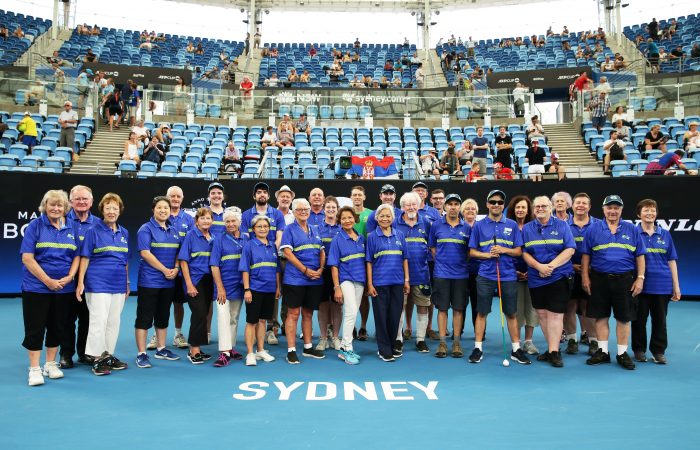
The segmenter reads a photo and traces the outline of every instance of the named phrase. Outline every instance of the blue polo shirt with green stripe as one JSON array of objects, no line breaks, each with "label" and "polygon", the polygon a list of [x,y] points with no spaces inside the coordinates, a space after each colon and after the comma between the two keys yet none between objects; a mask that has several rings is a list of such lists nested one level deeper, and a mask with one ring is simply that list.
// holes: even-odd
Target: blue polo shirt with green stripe
[{"label": "blue polo shirt with green stripe", "polygon": [[[307,268],[311,270],[318,270],[320,267],[320,259],[321,251],[325,251],[321,237],[319,227],[307,224],[308,232],[305,232],[299,224],[295,221],[284,229],[280,246],[281,251],[289,247],[298,260]],[[296,268],[293,264],[289,263],[285,267],[283,283],[295,286],[311,286],[323,284],[323,278],[312,280]]]},{"label": "blue polo shirt with green stripe", "polygon": [[[59,279],[68,275],[73,261],[78,254],[79,242],[73,227],[69,222],[64,223],[59,229],[52,225],[46,215],[42,214],[39,218],[32,220],[26,228],[20,249],[20,254],[33,254],[36,261],[48,276],[53,279]],[[23,272],[21,286],[22,292],[45,293],[69,293],[75,291],[75,282],[71,281],[58,291],[52,291],[43,283],[39,280],[23,265]]]},{"label": "blue polo shirt with green stripe", "polygon": [[584,236],[582,253],[590,255],[590,265],[593,270],[603,273],[616,274],[622,274],[636,269],[636,256],[646,255],[646,247],[636,227],[631,222],[620,221],[615,234],[612,234],[606,220],[601,220],[589,226]]},{"label": "blue polo shirt with green stripe", "polygon": [[342,228],[340,231],[333,239],[330,246],[327,265],[337,267],[339,272],[339,282],[350,281],[364,284],[366,280],[365,253],[365,239],[359,232],[357,240],[353,240]]},{"label": "blue polo shirt with green stripe", "polygon": [[128,232],[123,226],[117,224],[117,231],[113,230],[102,221],[98,220],[93,227],[87,231],[80,252],[80,256],[90,259],[85,278],[85,292],[92,293],[107,293],[112,294],[125,293],[127,288],[127,276],[126,267],[129,259]]},{"label": "blue polo shirt with green stripe", "polygon": [[[239,268],[244,246],[248,240],[248,233],[241,233],[238,239],[229,233],[225,233],[214,240],[210,260],[210,266],[215,267],[219,267],[222,281],[226,295],[227,300],[241,300],[243,297],[243,291],[242,278]],[[214,288],[214,297],[218,297],[218,289],[215,283]]]},{"label": "blue polo shirt with green stripe", "polygon": [[374,231],[368,234],[365,261],[372,263],[372,281],[374,286],[404,285],[404,278],[403,261],[408,258],[404,233],[391,226],[390,236],[385,236],[380,227],[377,227]]},{"label": "blue polo shirt with green stripe", "polygon": [[645,278],[642,294],[665,295],[671,295],[673,290],[671,273],[669,265],[669,261],[678,259],[674,243],[669,232],[657,225],[651,235],[643,231],[640,223],[637,228],[646,247],[645,262]]},{"label": "blue polo shirt with green stripe", "polygon": [[189,214],[182,209],[181,208],[177,215],[171,215],[170,222],[172,226],[178,233],[181,239],[185,239],[184,238],[189,230],[195,228],[194,217]]},{"label": "blue polo shirt with green stripe", "polygon": [[428,263],[430,253],[429,251],[428,242],[431,226],[431,222],[426,218],[422,218],[419,213],[416,224],[412,226],[408,225],[402,215],[398,216],[395,222],[396,229],[402,232],[405,236],[406,248],[408,258],[410,285],[417,286],[430,284],[430,277]]},{"label": "blue polo shirt with green stripe", "polygon": [[460,219],[457,225],[453,226],[448,223],[446,216],[443,216],[433,223],[431,227],[429,241],[429,246],[436,249],[434,272],[434,277],[448,279],[465,279],[469,277],[468,266],[468,257],[471,228],[467,223]]},{"label": "blue polo shirt with green stripe", "polygon": [[215,237],[225,234],[226,230],[225,223],[223,219],[224,211],[217,213],[212,210],[211,212],[212,216],[212,224],[210,228],[210,233]]},{"label": "blue polo shirt with green stripe", "polygon": [[324,220],[322,224],[319,227],[319,231],[326,254],[328,256],[330,248],[331,243],[334,237],[340,232],[341,228],[340,224],[330,225]]},{"label": "blue polo shirt with green stripe", "polygon": [[[517,248],[523,246],[522,234],[516,222],[502,215],[499,221],[494,221],[488,216],[476,223],[472,230],[469,243],[469,247],[485,253],[489,253],[491,248],[494,244],[494,239],[499,246],[509,248]],[[496,262],[499,262],[500,277],[502,281],[517,281],[517,276],[515,268],[518,259],[508,255],[503,254],[498,258],[483,259],[479,267],[479,271],[478,275],[493,281],[497,280]]]},{"label": "blue polo shirt with green stripe", "polygon": [[573,214],[570,214],[566,222],[569,226],[575,242],[576,244],[576,250],[571,260],[572,264],[581,264],[582,255],[581,250],[583,246],[584,235],[589,226],[594,223],[601,220],[589,215],[589,219],[587,223],[581,227],[577,226],[574,222],[573,218]]},{"label": "blue polo shirt with green stripe", "polygon": [[[178,232],[168,220],[163,228],[156,222],[153,217],[149,221],[141,226],[137,233],[137,247],[139,252],[146,250],[150,251],[156,259],[168,268],[175,268],[176,262],[181,240]],[[168,280],[163,273],[152,266],[141,257],[138,276],[138,286],[149,288],[171,288],[175,286],[175,280]]]},{"label": "blue polo shirt with green stripe", "polygon": [[[278,255],[276,247],[273,241],[268,241],[268,244],[264,244],[253,236],[244,246],[240,261],[238,270],[241,272],[249,272],[250,282],[249,288],[253,291],[267,293],[272,293],[276,292],[277,285],[276,280],[276,274],[280,271]],[[290,265],[287,265],[287,271]]]},{"label": "blue polo shirt with green stripe", "polygon": [[268,240],[274,243],[276,240],[277,231],[284,231],[285,227],[285,222],[283,214],[277,209],[269,205],[268,204],[265,214],[261,214],[257,211],[256,206],[244,211],[243,210],[241,222],[241,230],[248,233],[253,237],[252,220],[256,215],[265,215],[270,221],[270,228],[268,234]]},{"label": "blue polo shirt with green stripe", "polygon": [[[211,239],[207,239],[199,229],[196,227],[189,231],[182,242],[178,255],[178,259],[187,262],[191,280],[194,286],[199,282],[204,275],[211,273],[209,262],[214,239],[214,235],[210,233]],[[183,285],[186,291],[186,285],[183,276]]]},{"label": "blue polo shirt with green stripe", "polygon": [[[563,251],[568,248],[575,249],[576,245],[569,225],[564,221],[552,216],[544,226],[537,220],[533,220],[525,224],[522,231],[524,251],[531,255],[538,263],[547,264],[553,260]],[[562,278],[572,276],[574,271],[570,260],[556,268],[549,277],[540,277],[538,270],[528,266],[528,287],[535,288],[553,283]]]}]

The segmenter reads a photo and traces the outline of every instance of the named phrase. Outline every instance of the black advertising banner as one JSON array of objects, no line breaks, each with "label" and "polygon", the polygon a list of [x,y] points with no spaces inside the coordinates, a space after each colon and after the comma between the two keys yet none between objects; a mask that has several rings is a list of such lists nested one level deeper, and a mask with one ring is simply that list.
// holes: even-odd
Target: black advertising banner
[{"label": "black advertising banner", "polygon": [[[655,177],[653,182],[648,178],[573,179],[561,182],[495,181],[472,183],[427,181],[430,190],[439,188],[448,193],[458,193],[463,199],[474,198],[479,203],[481,215],[486,211],[485,198],[490,189],[502,189],[509,198],[520,194],[531,196],[548,195],[564,190],[572,195],[586,191],[593,200],[592,215],[602,217],[602,201],[607,194],[619,194],[625,202],[623,219],[635,220],[635,205],[644,198],[654,198],[659,204],[659,225],[670,230],[679,255],[678,266],[683,296],[700,296],[700,259],[695,255],[700,254],[700,203],[678,193],[700,192],[700,177]],[[19,251],[23,233],[30,220],[38,216],[38,206],[45,192],[50,189],[63,189],[68,192],[73,185],[82,184],[92,188],[94,196],[94,213],[102,196],[108,192],[115,192],[121,196],[125,204],[125,210],[118,222],[130,231],[132,258],[130,262],[131,279],[136,281],[139,262],[136,247],[136,234],[139,227],[151,217],[151,204],[153,197],[164,194],[170,185],[179,185],[185,193],[183,208],[191,212],[197,207],[206,205],[208,181],[189,179],[124,179],[108,176],[90,176],[5,173],[0,178],[0,192],[5,192],[0,213],[2,232],[0,250],[6,259],[0,274],[0,295],[15,295],[19,293],[22,269]],[[365,186],[367,196],[366,207],[374,209],[379,205],[379,191],[382,184],[390,183],[396,187],[397,201],[403,193],[411,190],[412,181],[394,180],[291,180],[275,179],[267,181],[271,189],[270,196],[274,205],[274,192],[286,183],[296,193],[296,197],[307,197],[312,188],[321,187],[326,195],[334,195],[344,201],[354,185]],[[245,210],[253,205],[252,189],[259,179],[221,180],[225,189],[227,206],[238,206]]]},{"label": "black advertising banner", "polygon": [[588,66],[580,67],[519,71],[495,72],[487,76],[487,84],[489,88],[505,88],[512,89],[516,87],[516,83],[519,82],[531,89],[541,89],[569,87],[582,71],[586,71],[590,78],[593,70]]},{"label": "black advertising banner", "polygon": [[114,79],[115,84],[124,84],[127,80],[131,80],[141,86],[146,86],[150,84],[165,85],[176,85],[176,77],[180,77],[184,80],[186,85],[190,85],[192,81],[192,72],[188,70],[167,68],[134,66],[111,64],[95,63],[85,63],[82,68],[90,69],[94,72],[100,71],[104,72],[106,77]]}]

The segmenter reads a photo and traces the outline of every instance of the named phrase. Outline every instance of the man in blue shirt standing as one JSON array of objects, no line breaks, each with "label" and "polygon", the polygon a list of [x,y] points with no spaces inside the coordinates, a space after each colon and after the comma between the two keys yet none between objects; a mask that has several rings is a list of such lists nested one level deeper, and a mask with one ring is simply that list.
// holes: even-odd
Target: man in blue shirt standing
[{"label": "man in blue shirt standing", "polygon": [[282,234],[285,228],[285,222],[284,217],[279,210],[268,204],[270,188],[265,182],[258,182],[254,187],[253,197],[255,201],[255,205],[242,213],[241,231],[251,233],[253,232],[251,224],[252,219],[258,215],[267,216],[270,220],[270,230],[268,236],[268,240],[275,243],[278,249],[280,245]]},{"label": "man in blue shirt standing", "polygon": [[[394,203],[396,199],[396,190],[394,186],[390,184],[385,184],[381,187],[380,194],[380,199],[383,204],[388,204],[394,207],[395,217],[399,217],[402,213],[400,209],[394,206]],[[369,216],[366,223],[366,231],[367,235],[372,232],[377,228],[376,211],[373,211]]]},{"label": "man in blue shirt standing", "polygon": [[[492,190],[487,197],[488,216],[474,224],[469,242],[470,257],[482,260],[477,278],[477,317],[475,327],[475,336],[479,339],[483,337],[487,315],[491,312],[492,300],[500,277],[503,311],[505,315],[512,345],[511,359],[521,364],[531,364],[519,342],[519,328],[517,322],[517,277],[515,265],[522,252],[523,241],[521,232],[516,222],[505,217],[503,213],[506,196],[502,190]],[[483,357],[482,341],[475,341],[475,347],[469,358],[470,363],[480,363]]]},{"label": "man in blue shirt standing", "polygon": [[483,127],[477,127],[477,137],[472,139],[472,145],[473,155],[472,162],[479,162],[479,174],[482,175],[486,174],[486,170],[487,158],[489,154],[490,147],[488,138],[484,137],[483,134],[484,130]]},{"label": "man in blue shirt standing", "polygon": [[609,321],[611,308],[616,320],[617,352],[617,362],[625,369],[632,370],[636,367],[627,352],[630,329],[630,322],[635,316],[636,298],[642,291],[644,286],[645,260],[646,249],[645,244],[638,231],[633,224],[621,220],[624,203],[618,195],[608,195],[603,202],[603,211],[605,219],[591,225],[585,233],[582,251],[582,287],[590,296],[587,311],[588,316],[596,319],[596,332],[599,348],[586,362],[589,366],[611,362],[608,349]]}]

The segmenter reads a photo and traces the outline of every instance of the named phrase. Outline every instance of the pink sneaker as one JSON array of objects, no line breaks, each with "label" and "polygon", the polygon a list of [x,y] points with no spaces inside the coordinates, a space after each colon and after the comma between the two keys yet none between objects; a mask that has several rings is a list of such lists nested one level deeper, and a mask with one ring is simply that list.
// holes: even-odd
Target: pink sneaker
[{"label": "pink sneaker", "polygon": [[231,353],[231,358],[236,361],[241,360],[243,359],[243,355],[236,350],[237,349],[233,349],[229,352]]},{"label": "pink sneaker", "polygon": [[231,357],[228,355],[224,353],[220,353],[219,357],[218,358],[214,363],[214,367],[224,367],[229,365],[231,361]]}]

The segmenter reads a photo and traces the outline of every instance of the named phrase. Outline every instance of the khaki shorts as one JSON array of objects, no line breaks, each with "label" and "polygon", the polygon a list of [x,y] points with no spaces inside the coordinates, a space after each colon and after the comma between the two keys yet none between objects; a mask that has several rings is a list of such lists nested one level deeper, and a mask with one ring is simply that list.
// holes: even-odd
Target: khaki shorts
[{"label": "khaki shorts", "polygon": [[422,292],[419,286],[412,286],[411,288],[410,295],[414,304],[417,306],[425,307],[429,307],[431,303],[431,300],[429,296],[425,296]]}]

